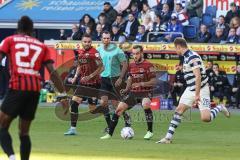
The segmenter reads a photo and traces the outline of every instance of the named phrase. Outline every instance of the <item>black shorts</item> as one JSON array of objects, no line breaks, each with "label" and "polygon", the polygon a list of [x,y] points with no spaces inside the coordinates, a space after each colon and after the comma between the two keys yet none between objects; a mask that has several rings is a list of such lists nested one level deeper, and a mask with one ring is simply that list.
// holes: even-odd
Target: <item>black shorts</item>
[{"label": "black shorts", "polygon": [[35,114],[39,100],[39,96],[40,94],[39,92],[31,91],[22,91],[14,90],[10,89],[7,93],[6,97],[3,102],[0,109],[1,111],[10,116],[13,118],[15,118],[18,116],[23,119],[26,120],[33,120],[35,116]]},{"label": "black shorts", "polygon": [[130,109],[136,105],[136,104],[141,103],[142,103],[142,99],[145,98],[150,98],[151,100],[152,96],[152,93],[150,92],[129,92],[129,93],[123,96],[122,102],[126,103],[127,105],[128,103],[128,109]]},{"label": "black shorts", "polygon": [[[123,89],[125,89],[126,84],[123,81],[121,85],[122,86],[116,87],[115,88],[115,83],[118,79],[120,77],[113,77],[111,78],[103,77],[101,78],[102,82],[101,80],[101,85],[100,90],[112,93],[114,96],[115,94],[115,98],[113,99],[117,100],[121,100],[122,98],[121,93],[120,95],[120,90]],[[104,96],[107,94],[103,92],[98,93],[101,95],[99,96]]]}]

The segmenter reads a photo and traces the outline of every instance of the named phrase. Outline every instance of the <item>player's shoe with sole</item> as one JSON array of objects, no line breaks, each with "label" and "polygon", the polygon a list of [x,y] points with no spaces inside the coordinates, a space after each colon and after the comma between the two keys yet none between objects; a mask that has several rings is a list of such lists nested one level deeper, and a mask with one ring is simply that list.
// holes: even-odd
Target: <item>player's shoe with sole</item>
[{"label": "player's shoe with sole", "polygon": [[230,113],[227,108],[223,105],[221,105],[222,109],[221,112],[228,118],[230,118]]},{"label": "player's shoe with sole", "polygon": [[76,135],[77,134],[76,129],[71,129],[71,128],[66,132],[64,134],[65,136],[74,135]]},{"label": "player's shoe with sole", "polygon": [[171,144],[173,142],[171,140],[166,138],[162,138],[162,139],[156,142],[156,143],[165,144]]},{"label": "player's shoe with sole", "polygon": [[148,131],[144,137],[144,139],[149,140],[153,137],[153,133],[149,131]]},{"label": "player's shoe with sole", "polygon": [[102,140],[110,139],[111,137],[111,135],[110,134],[106,134],[106,135],[99,138]]}]

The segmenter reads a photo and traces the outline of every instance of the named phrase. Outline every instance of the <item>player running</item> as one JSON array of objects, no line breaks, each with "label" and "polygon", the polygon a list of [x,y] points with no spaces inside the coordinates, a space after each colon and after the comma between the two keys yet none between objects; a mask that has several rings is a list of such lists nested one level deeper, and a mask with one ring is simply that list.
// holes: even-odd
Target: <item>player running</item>
[{"label": "player running", "polygon": [[[74,84],[76,83],[78,77],[80,77],[79,83],[78,81],[77,83],[78,85],[85,86],[98,89],[100,85],[100,73],[101,73],[103,69],[103,65],[101,59],[97,50],[93,47],[92,46],[92,40],[90,35],[86,34],[84,34],[82,38],[82,45],[83,49],[78,50],[78,66],[75,75],[71,81],[73,85]],[[83,98],[80,97],[76,95],[75,94],[72,98],[70,108],[71,121],[71,125],[70,129],[63,135],[75,135],[77,134],[76,129],[79,113],[78,112],[78,107],[82,102]],[[92,97],[94,98],[88,98],[88,102],[90,110],[91,111],[96,109],[97,101],[98,101],[96,97]]]},{"label": "player running", "polygon": [[226,117],[230,117],[230,114],[226,107],[222,105],[218,105],[215,109],[210,109],[210,93],[208,83],[208,79],[203,62],[200,56],[196,52],[189,50],[186,40],[182,38],[176,38],[174,42],[175,47],[177,54],[182,55],[184,58],[183,70],[185,79],[187,84],[187,87],[184,92],[180,99],[179,104],[175,111],[175,113],[170,123],[168,131],[165,137],[156,143],[160,143],[167,144],[171,143],[173,138],[173,134],[175,133],[175,129],[178,127],[181,122],[182,116],[185,111],[194,105],[198,105],[200,112],[202,122],[211,122],[216,117],[219,112],[222,112]]},{"label": "player running", "polygon": [[30,126],[33,119],[34,119],[39,99],[39,92],[41,88],[41,77],[39,71],[43,63],[51,75],[51,79],[54,83],[56,88],[62,93],[66,91],[61,80],[57,73],[54,69],[52,65],[53,61],[50,57],[50,52],[46,45],[31,36],[33,32],[33,23],[31,19],[27,16],[23,16],[18,22],[17,27],[17,34],[6,38],[3,40],[0,46],[0,62],[5,55],[9,61],[9,68],[11,76],[9,86],[9,90],[4,100],[0,109],[0,142],[3,150],[8,156],[10,160],[15,160],[15,155],[13,149],[11,136],[8,131],[12,121],[19,115],[19,130],[20,148],[20,152],[21,160],[28,160],[30,155],[31,149],[31,142],[29,134]]},{"label": "player running", "polygon": [[150,107],[152,92],[153,92],[153,88],[157,81],[156,79],[156,75],[154,67],[151,63],[143,58],[143,50],[142,46],[138,45],[135,46],[133,46],[132,53],[134,60],[134,62],[130,63],[129,68],[129,76],[127,81],[127,85],[125,89],[121,90],[123,97],[116,110],[111,121],[109,133],[102,137],[100,138],[103,139],[110,139],[113,134],[115,128],[118,122],[118,120],[122,113],[128,109],[130,109],[134,104],[135,106],[135,98],[138,97],[143,97],[138,99],[142,102],[142,106],[144,110],[148,129],[146,134],[143,138],[148,140],[152,138],[153,134],[153,128],[152,130],[153,122],[153,115],[152,111]]}]

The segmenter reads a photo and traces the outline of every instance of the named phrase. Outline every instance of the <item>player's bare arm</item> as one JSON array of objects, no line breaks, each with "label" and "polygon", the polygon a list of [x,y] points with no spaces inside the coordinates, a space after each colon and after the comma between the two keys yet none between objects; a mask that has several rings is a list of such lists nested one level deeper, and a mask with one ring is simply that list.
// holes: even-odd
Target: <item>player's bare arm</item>
[{"label": "player's bare arm", "polygon": [[131,90],[132,82],[132,78],[133,77],[129,76],[126,83],[127,83],[126,86],[126,88],[121,90],[121,93],[124,94]]},{"label": "player's bare arm", "polygon": [[122,68],[119,79],[116,81],[115,86],[118,87],[120,86],[125,75],[128,69],[128,65],[127,61],[123,61],[121,64]]},{"label": "player's bare arm", "polygon": [[99,60],[95,62],[98,64],[98,68],[92,73],[88,76],[83,77],[81,80],[82,81],[86,82],[90,80],[91,79],[92,79],[98,75],[104,70],[102,62]]}]

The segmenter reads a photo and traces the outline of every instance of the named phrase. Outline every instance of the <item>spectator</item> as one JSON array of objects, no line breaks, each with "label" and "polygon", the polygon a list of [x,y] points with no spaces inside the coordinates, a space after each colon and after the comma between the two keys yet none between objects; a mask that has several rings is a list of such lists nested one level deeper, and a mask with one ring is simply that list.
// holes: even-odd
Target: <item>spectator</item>
[{"label": "spectator", "polygon": [[213,79],[214,75],[213,66],[213,61],[208,61],[207,63],[206,70],[206,74],[208,77],[208,81],[210,89],[210,95],[211,103],[213,100],[213,91],[215,90],[211,90],[211,88],[215,87],[214,86],[213,81],[214,83]]},{"label": "spectator", "polygon": [[150,16],[151,17],[151,21],[154,21],[155,15],[154,11],[152,11],[147,3],[145,4],[143,4],[143,10],[142,10],[140,15],[141,25],[147,15],[148,18]]},{"label": "spectator", "polygon": [[[172,20],[168,23],[167,28],[167,32],[173,32],[173,33],[166,35],[164,39],[165,39],[166,42],[172,42],[174,41],[176,37],[180,37],[182,35],[178,34],[180,33],[178,32],[183,33],[183,28],[181,24],[177,22],[177,18],[176,16],[172,16],[171,19]],[[177,32],[179,33],[176,33]]]},{"label": "spectator", "polygon": [[216,25],[216,28],[222,28],[223,30],[223,32],[226,39],[228,36],[229,29],[229,25],[226,23],[225,22],[225,17],[222,15],[220,15],[218,19],[218,21]]},{"label": "spectator", "polygon": [[130,11],[134,16],[137,20],[138,18],[140,13],[138,9],[138,5],[135,3],[134,2],[131,6],[129,13]]},{"label": "spectator", "polygon": [[114,23],[111,25],[118,26],[118,29],[119,27],[122,32],[124,31],[124,27],[125,21],[122,15],[123,14],[118,14],[116,19]]},{"label": "spectator", "polygon": [[200,43],[206,43],[210,40],[211,36],[211,35],[208,31],[207,26],[203,24],[201,24],[200,28],[200,32],[198,33],[196,38],[195,41],[195,42]]},{"label": "spectator", "polygon": [[93,37],[93,41],[101,41],[101,36],[103,29],[102,30],[102,25],[101,24],[97,24],[96,29],[96,33]]},{"label": "spectator", "polygon": [[113,25],[112,28],[112,34],[111,39],[112,41],[116,41],[120,43],[122,43],[126,41],[126,39],[124,35],[123,35],[121,30],[120,30],[119,26],[115,25]]},{"label": "spectator", "polygon": [[231,19],[230,23],[229,27],[230,25],[230,28],[235,28],[236,29],[236,33],[239,37],[240,35],[240,18],[239,17],[235,17]]},{"label": "spectator", "polygon": [[168,23],[171,18],[171,10],[170,12],[168,4],[164,4],[163,7],[163,8],[160,14],[162,18],[163,23]]},{"label": "spectator", "polygon": [[[161,17],[160,15],[156,15],[155,20],[153,24],[153,30],[151,31],[156,32],[165,32],[167,28],[167,27],[166,25],[162,23]],[[156,34],[152,34],[150,35],[150,39],[152,42],[156,42],[161,41],[163,34],[154,33]]]},{"label": "spectator", "polygon": [[80,20],[79,24],[79,28],[80,28],[82,32],[85,32],[87,27],[90,27],[92,31],[93,30],[95,29],[95,20],[88,14],[84,14]]},{"label": "spectator", "polygon": [[240,19],[240,10],[238,9],[237,8],[236,4],[237,3],[233,2],[230,4],[230,9],[231,7],[230,11],[228,11],[225,18],[225,22],[229,24],[232,18],[235,17],[239,17]]},{"label": "spectator", "polygon": [[209,43],[221,43],[226,40],[225,39],[223,32],[223,29],[221,28],[216,28],[216,29],[215,33],[209,41]]},{"label": "spectator", "polygon": [[214,75],[213,76],[213,83],[212,81],[213,87],[211,87],[211,91],[213,91],[213,96],[219,98],[221,104],[222,102],[223,104],[223,100],[224,96],[226,96],[228,105],[229,104],[231,104],[231,86],[229,82],[227,77],[226,72],[222,71],[219,70],[219,66],[216,62],[213,66]]},{"label": "spectator", "polygon": [[188,17],[187,13],[184,11],[181,3],[178,3],[174,6],[176,6],[175,9],[175,13],[174,11],[172,15],[176,15],[177,18],[180,23],[184,26],[188,25],[189,24]]},{"label": "spectator", "polygon": [[67,38],[70,40],[81,40],[81,38],[83,34],[83,33],[80,29],[79,31],[79,26],[78,28],[77,24],[73,24],[72,27],[72,33],[70,37]]},{"label": "spectator", "polygon": [[169,6],[169,10],[172,11],[173,11],[174,7],[174,0],[160,0],[158,4],[155,8],[156,8],[156,13],[158,13],[158,11],[162,11],[163,9],[164,4],[167,4]]},{"label": "spectator", "polygon": [[[188,0],[174,0],[174,5],[175,3],[174,7],[176,7],[176,3],[177,5],[178,3],[182,5],[184,11],[186,12],[186,5]],[[174,12],[176,9],[177,8],[174,8]]]},{"label": "spectator", "polygon": [[189,16],[189,18],[194,17],[202,17],[203,11],[203,0],[190,0],[187,4],[186,9],[187,7],[187,12]]},{"label": "spectator", "polygon": [[60,31],[60,40],[67,40],[67,34],[66,36],[65,31],[66,30],[62,29]]},{"label": "spectator", "polygon": [[132,3],[136,3],[138,6],[138,11],[142,11],[143,9],[143,4],[147,4],[148,2],[148,0],[132,0]]},{"label": "spectator", "polygon": [[148,32],[152,31],[153,27],[153,22],[150,16],[151,15],[146,15],[144,18],[144,20],[142,24],[145,26],[145,31]]},{"label": "spectator", "polygon": [[235,106],[239,109],[240,109],[240,64],[238,64],[236,68],[236,74],[234,76],[233,86],[232,91],[234,95],[236,102]]},{"label": "spectator", "polygon": [[106,21],[107,19],[106,23],[109,25],[111,25],[115,20],[117,16],[118,12],[111,6],[110,2],[105,2],[104,4],[104,8],[102,13],[105,13],[106,17]]},{"label": "spectator", "polygon": [[98,16],[98,20],[102,27],[102,30],[105,31],[109,31],[110,30],[110,26],[108,22],[107,24],[107,18],[105,14],[103,13],[102,13]]},{"label": "spectator", "polygon": [[184,91],[186,87],[186,82],[184,78],[183,70],[183,66],[181,63],[178,65],[178,69],[175,75],[175,77],[173,87],[172,95],[173,101],[173,105],[176,106],[177,106],[178,102],[177,101],[177,96],[180,97],[181,97],[181,96]]},{"label": "spectator", "polygon": [[127,39],[130,40],[134,41],[138,31],[137,29],[139,25],[139,23],[137,19],[135,19],[133,14],[131,13],[129,13],[128,18],[129,19],[125,22],[124,29],[124,34]]},{"label": "spectator", "polygon": [[145,29],[145,26],[144,25],[140,25],[139,27],[138,25],[138,33],[137,34],[134,42],[146,42],[147,38],[147,33]]},{"label": "spectator", "polygon": [[87,26],[86,29],[86,34],[90,35],[92,39],[94,39],[96,34],[91,28],[92,27]]},{"label": "spectator", "polygon": [[231,28],[229,32],[229,34],[226,41],[228,42],[226,43],[229,43],[234,44],[239,43],[239,38],[236,34],[236,29],[235,28]]}]

